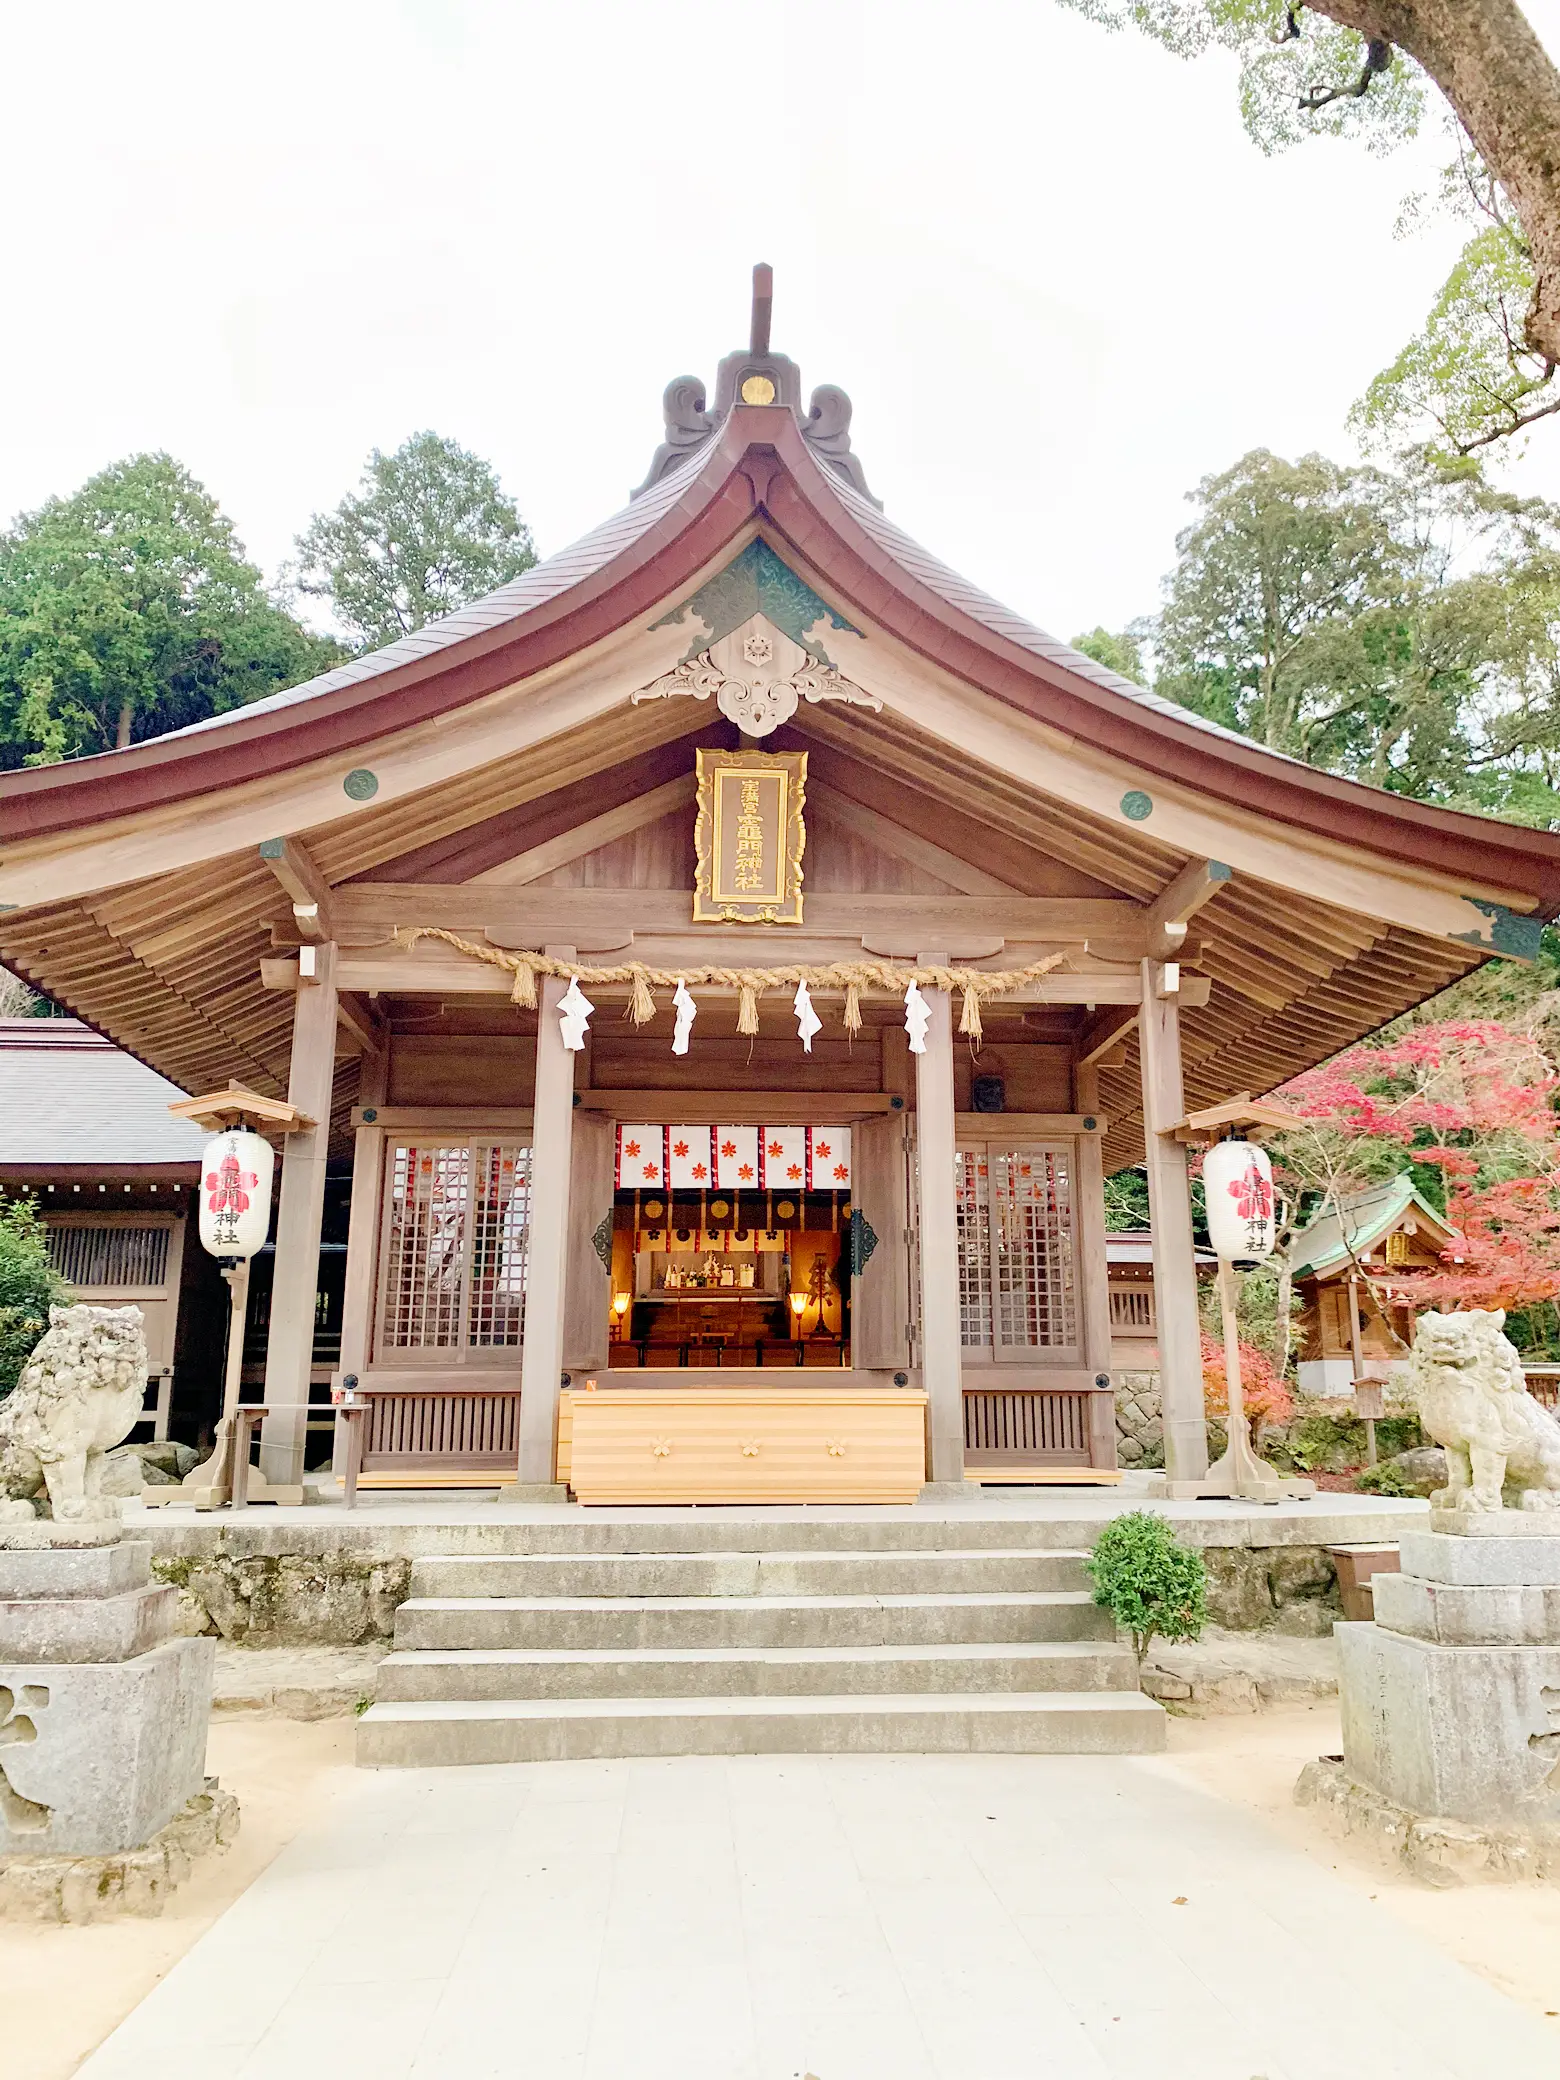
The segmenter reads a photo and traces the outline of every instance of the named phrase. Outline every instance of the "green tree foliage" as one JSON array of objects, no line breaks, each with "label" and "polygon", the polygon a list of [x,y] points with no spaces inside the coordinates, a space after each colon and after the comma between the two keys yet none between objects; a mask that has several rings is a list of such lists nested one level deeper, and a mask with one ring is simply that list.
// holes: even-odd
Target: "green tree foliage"
[{"label": "green tree foliage", "polygon": [[529,569],[537,561],[532,536],[489,464],[452,441],[427,430],[409,437],[392,455],[373,450],[356,494],[349,494],[333,512],[315,516],[297,542],[293,577],[301,593],[328,600],[337,619],[362,647],[374,648],[419,628]]},{"label": "green tree foliage", "polygon": [[1277,0],[1062,0],[1112,31],[1131,26],[1180,57],[1195,57],[1214,47],[1234,52],[1240,62],[1239,98],[1242,123],[1258,147],[1269,154],[1316,135],[1360,135],[1373,150],[1386,151],[1417,132],[1426,106],[1426,81],[1419,67],[1403,53],[1321,13]]},{"label": "green tree foliage", "polygon": [[1269,153],[1316,134],[1359,135],[1372,150],[1387,150],[1418,132],[1433,80],[1461,145],[1450,185],[1489,225],[1465,250],[1420,333],[1373,385],[1361,407],[1364,423],[1394,435],[1422,420],[1448,452],[1461,455],[1510,435],[1558,406],[1551,383],[1560,360],[1560,76],[1516,0],[1262,0],[1062,0],[1110,28],[1134,27],[1183,57],[1217,46],[1238,55],[1242,120],[1258,147]]},{"label": "green tree foliage", "polygon": [[1134,681],[1142,682],[1145,677],[1142,634],[1136,627],[1116,634],[1098,627],[1073,639],[1072,647],[1106,668]]},{"label": "green tree foliage", "polygon": [[1544,826],[1560,815],[1560,510],[1494,492],[1478,476],[1340,466],[1314,454],[1292,462],[1257,449],[1192,493],[1198,517],[1177,539],[1178,563],[1165,582],[1165,605],[1152,629],[1157,691],[1280,752],[1407,794]]},{"label": "green tree foliage", "polygon": [[1164,1519],[1144,1510],[1116,1517],[1105,1527],[1085,1565],[1093,1584],[1094,1602],[1111,1611],[1118,1625],[1129,1633],[1140,1668],[1155,1636],[1171,1642],[1196,1640],[1207,1622],[1205,1565],[1201,1553],[1180,1543]]},{"label": "green tree foliage", "polygon": [[[1351,413],[1351,423],[1369,443],[1421,454],[1440,468],[1454,468],[1479,450],[1523,434],[1531,425],[1560,411],[1560,384],[1554,357],[1529,345],[1525,329],[1537,282],[1530,245],[1507,197],[1462,133],[1454,130],[1457,158],[1444,170],[1437,211],[1469,223],[1474,230],[1434,303],[1423,328],[1372,382]],[[1424,213],[1425,197],[1414,197],[1405,213],[1402,229],[1410,229]]]},{"label": "green tree foliage", "polygon": [[54,498],[0,535],[0,766],[35,764],[111,749],[227,710],[312,675],[340,655],[333,644],[306,631],[272,598],[211,494],[173,457],[159,453],[133,456],[98,473],[69,498]]},{"label": "green tree foliage", "polygon": [[30,1198],[0,1199],[0,1396],[10,1393],[28,1356],[48,1325],[49,1306],[65,1299],[66,1290],[49,1261],[44,1227]]},{"label": "green tree foliage", "polygon": [[1147,1229],[1150,1225],[1147,1176],[1142,1169],[1134,1168],[1111,1174],[1104,1179],[1106,1229],[1111,1232]]}]

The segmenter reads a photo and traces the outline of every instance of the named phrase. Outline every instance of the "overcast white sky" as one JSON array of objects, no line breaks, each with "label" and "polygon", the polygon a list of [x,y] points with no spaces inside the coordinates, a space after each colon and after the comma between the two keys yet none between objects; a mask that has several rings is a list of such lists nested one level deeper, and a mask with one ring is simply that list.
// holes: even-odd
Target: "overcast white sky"
[{"label": "overcast white sky", "polygon": [[[0,519],[140,448],[168,448],[216,492],[257,561],[273,574],[302,524],[352,484],[368,451],[430,426],[490,457],[548,552],[620,506],[657,445],[662,387],[744,342],[752,262],[776,265],[775,347],[854,397],[856,450],[892,516],[953,565],[1062,637],[1153,609],[1191,485],[1253,446],[1347,453],[1346,408],[1420,320],[1459,242],[1451,227],[1401,244],[1391,234],[1399,200],[1446,155],[1440,138],[1384,159],[1326,140],[1265,161],[1241,133],[1229,60],[1183,65],[1133,36],[1110,37],[1046,0],[810,0],[765,6],[614,0],[277,0],[22,7],[4,10],[6,116],[0,139],[12,292],[0,335]],[[1560,498],[1560,421],[1538,434],[1520,481]],[[1560,41],[1560,0],[1528,7],[1552,48]]]}]

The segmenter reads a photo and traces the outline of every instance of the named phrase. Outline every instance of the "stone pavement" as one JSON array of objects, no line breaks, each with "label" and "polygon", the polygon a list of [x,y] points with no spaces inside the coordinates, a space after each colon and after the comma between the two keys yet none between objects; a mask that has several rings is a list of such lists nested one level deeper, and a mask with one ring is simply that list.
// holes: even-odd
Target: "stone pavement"
[{"label": "stone pavement", "polygon": [[1161,1758],[965,1757],[740,1757],[345,1773],[323,1822],[296,1840],[79,2071],[87,2080],[513,2080],[1140,2080],[1555,2080],[1560,2035],[1412,1934],[1320,1864],[1289,1848],[1249,1813],[1191,1788]]}]

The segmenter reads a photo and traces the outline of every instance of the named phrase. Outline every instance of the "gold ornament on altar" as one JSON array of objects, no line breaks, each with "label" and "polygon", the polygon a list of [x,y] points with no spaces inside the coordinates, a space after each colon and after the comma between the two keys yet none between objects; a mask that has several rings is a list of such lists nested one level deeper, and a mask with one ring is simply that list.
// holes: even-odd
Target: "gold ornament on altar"
[{"label": "gold ornament on altar", "polygon": [[697,751],[696,873],[693,917],[695,922],[801,923],[807,753]]}]

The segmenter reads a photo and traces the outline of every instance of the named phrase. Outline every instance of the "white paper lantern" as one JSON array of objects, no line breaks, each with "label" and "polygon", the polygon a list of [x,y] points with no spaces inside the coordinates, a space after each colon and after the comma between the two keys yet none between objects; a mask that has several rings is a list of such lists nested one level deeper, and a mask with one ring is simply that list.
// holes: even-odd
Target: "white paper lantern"
[{"label": "white paper lantern", "polygon": [[201,1244],[211,1254],[222,1257],[250,1257],[264,1245],[269,1229],[274,1153],[268,1141],[245,1129],[230,1129],[210,1138],[202,1152],[199,1227]]},{"label": "white paper lantern", "polygon": [[1203,1178],[1209,1234],[1213,1250],[1222,1260],[1251,1262],[1264,1259],[1272,1253],[1275,1241],[1274,1195],[1271,1164],[1266,1151],[1253,1143],[1238,1139],[1221,1141],[1210,1148],[1203,1162]]}]

